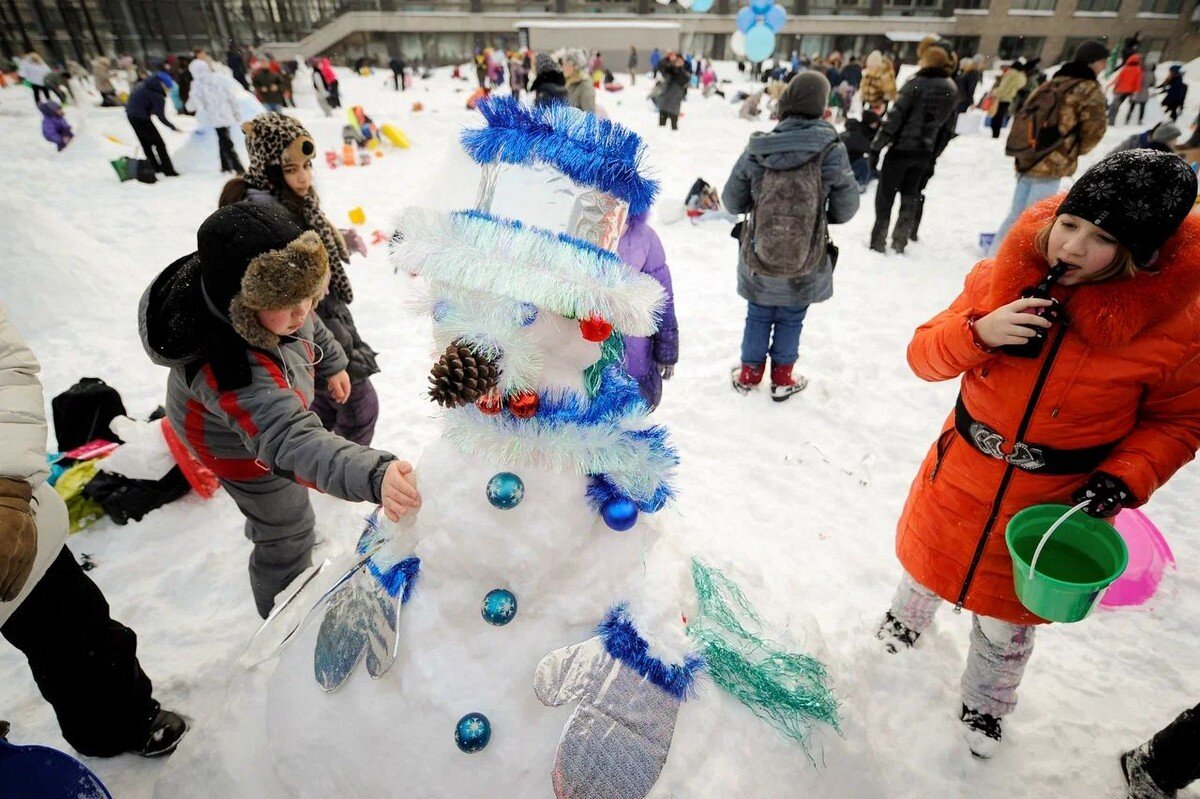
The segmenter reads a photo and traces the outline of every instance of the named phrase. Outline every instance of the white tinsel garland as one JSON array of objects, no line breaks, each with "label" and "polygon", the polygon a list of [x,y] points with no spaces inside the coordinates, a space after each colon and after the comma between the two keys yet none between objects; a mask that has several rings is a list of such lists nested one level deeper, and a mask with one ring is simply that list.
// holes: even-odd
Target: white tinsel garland
[{"label": "white tinsel garland", "polygon": [[401,214],[391,248],[393,262],[405,269],[434,280],[531,303],[572,319],[598,315],[612,324],[616,330],[627,335],[644,336],[654,334],[665,297],[661,284],[606,252],[557,237],[551,232],[476,215],[450,214],[419,208],[408,208]]}]

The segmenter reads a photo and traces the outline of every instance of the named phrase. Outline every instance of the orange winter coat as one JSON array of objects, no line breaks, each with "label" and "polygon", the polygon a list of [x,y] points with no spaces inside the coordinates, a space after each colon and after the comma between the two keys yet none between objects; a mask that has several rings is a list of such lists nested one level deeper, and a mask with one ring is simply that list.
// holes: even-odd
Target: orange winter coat
[{"label": "orange winter coat", "polygon": [[[947,309],[917,329],[907,353],[913,372],[929,382],[962,377],[960,395],[971,416],[1005,437],[1002,451],[1009,453],[1024,414],[1031,413],[1023,442],[1069,450],[1118,442],[1098,469],[1124,479],[1139,505],[1195,454],[1200,444],[1200,216],[1192,213],[1160,251],[1155,273],[1142,272],[1131,278],[1055,289],[1069,321],[1050,330],[1040,358],[1032,359],[988,352],[977,346],[968,322],[1018,298],[1023,289],[1041,282],[1049,267],[1032,243],[1037,231],[1054,216],[1063,196],[1046,199],[1027,210],[1005,239],[996,258],[982,261],[968,275],[963,292]],[[1033,474],[981,453],[955,430],[952,413],[920,468],[898,524],[897,553],[904,568],[917,581],[949,601],[983,615],[1022,624],[1043,622],[1024,608],[1014,594],[1011,562],[1004,539],[1006,524],[1015,512],[1037,503],[1065,503],[1089,476]],[[1049,360],[1044,386],[1035,398],[1035,383]]]}]

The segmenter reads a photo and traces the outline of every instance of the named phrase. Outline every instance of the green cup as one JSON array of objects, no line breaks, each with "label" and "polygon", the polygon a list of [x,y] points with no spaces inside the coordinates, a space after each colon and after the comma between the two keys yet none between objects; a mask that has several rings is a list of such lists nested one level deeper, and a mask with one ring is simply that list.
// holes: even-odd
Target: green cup
[{"label": "green cup", "polygon": [[1047,531],[1070,507],[1057,504],[1044,504],[1029,507],[1015,514],[1007,525],[1006,541],[1013,563],[1015,594],[1026,608],[1043,619],[1059,622],[1076,622],[1086,617],[1102,596],[1107,587],[1122,574],[1128,564],[1128,553],[1124,540],[1110,524],[1090,516],[1081,510],[1074,513],[1054,531],[1043,548],[1031,578],[1030,563],[1041,540]]}]

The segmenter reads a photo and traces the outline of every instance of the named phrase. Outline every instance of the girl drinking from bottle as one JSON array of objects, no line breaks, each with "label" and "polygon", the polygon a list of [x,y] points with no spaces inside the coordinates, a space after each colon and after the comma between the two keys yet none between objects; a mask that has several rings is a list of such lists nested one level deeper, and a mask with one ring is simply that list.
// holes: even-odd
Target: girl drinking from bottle
[{"label": "girl drinking from bottle", "polygon": [[1004,528],[1015,513],[1034,504],[1089,502],[1085,512],[1102,519],[1144,503],[1200,447],[1200,218],[1189,215],[1197,194],[1197,178],[1178,156],[1144,149],[1113,154],[1086,172],[1067,193],[1032,205],[1005,238],[995,259],[982,260],[968,275],[963,293],[945,310],[917,330],[907,352],[910,365],[921,379],[940,382],[962,376],[958,401],[919,470],[898,525],[897,553],[905,574],[878,634],[892,653],[912,647],[943,601],[974,613],[961,697],[965,739],[976,757],[989,757],[1001,740],[1001,721],[1016,705],[1016,691],[1033,646],[1035,624],[1044,623],[1016,598]]}]

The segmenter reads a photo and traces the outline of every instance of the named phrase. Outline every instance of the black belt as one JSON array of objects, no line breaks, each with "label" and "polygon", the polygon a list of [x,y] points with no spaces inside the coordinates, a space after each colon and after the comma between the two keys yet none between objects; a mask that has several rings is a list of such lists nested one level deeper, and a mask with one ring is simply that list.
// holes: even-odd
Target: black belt
[{"label": "black belt", "polygon": [[984,424],[972,418],[960,395],[956,402],[955,415],[955,427],[958,433],[980,453],[1006,462],[1027,472],[1051,475],[1066,475],[1087,474],[1096,470],[1119,442],[1113,442],[1091,447],[1075,449],[1062,449],[1044,445],[1016,441],[1007,455],[1001,448],[1005,442],[1004,437]]}]

